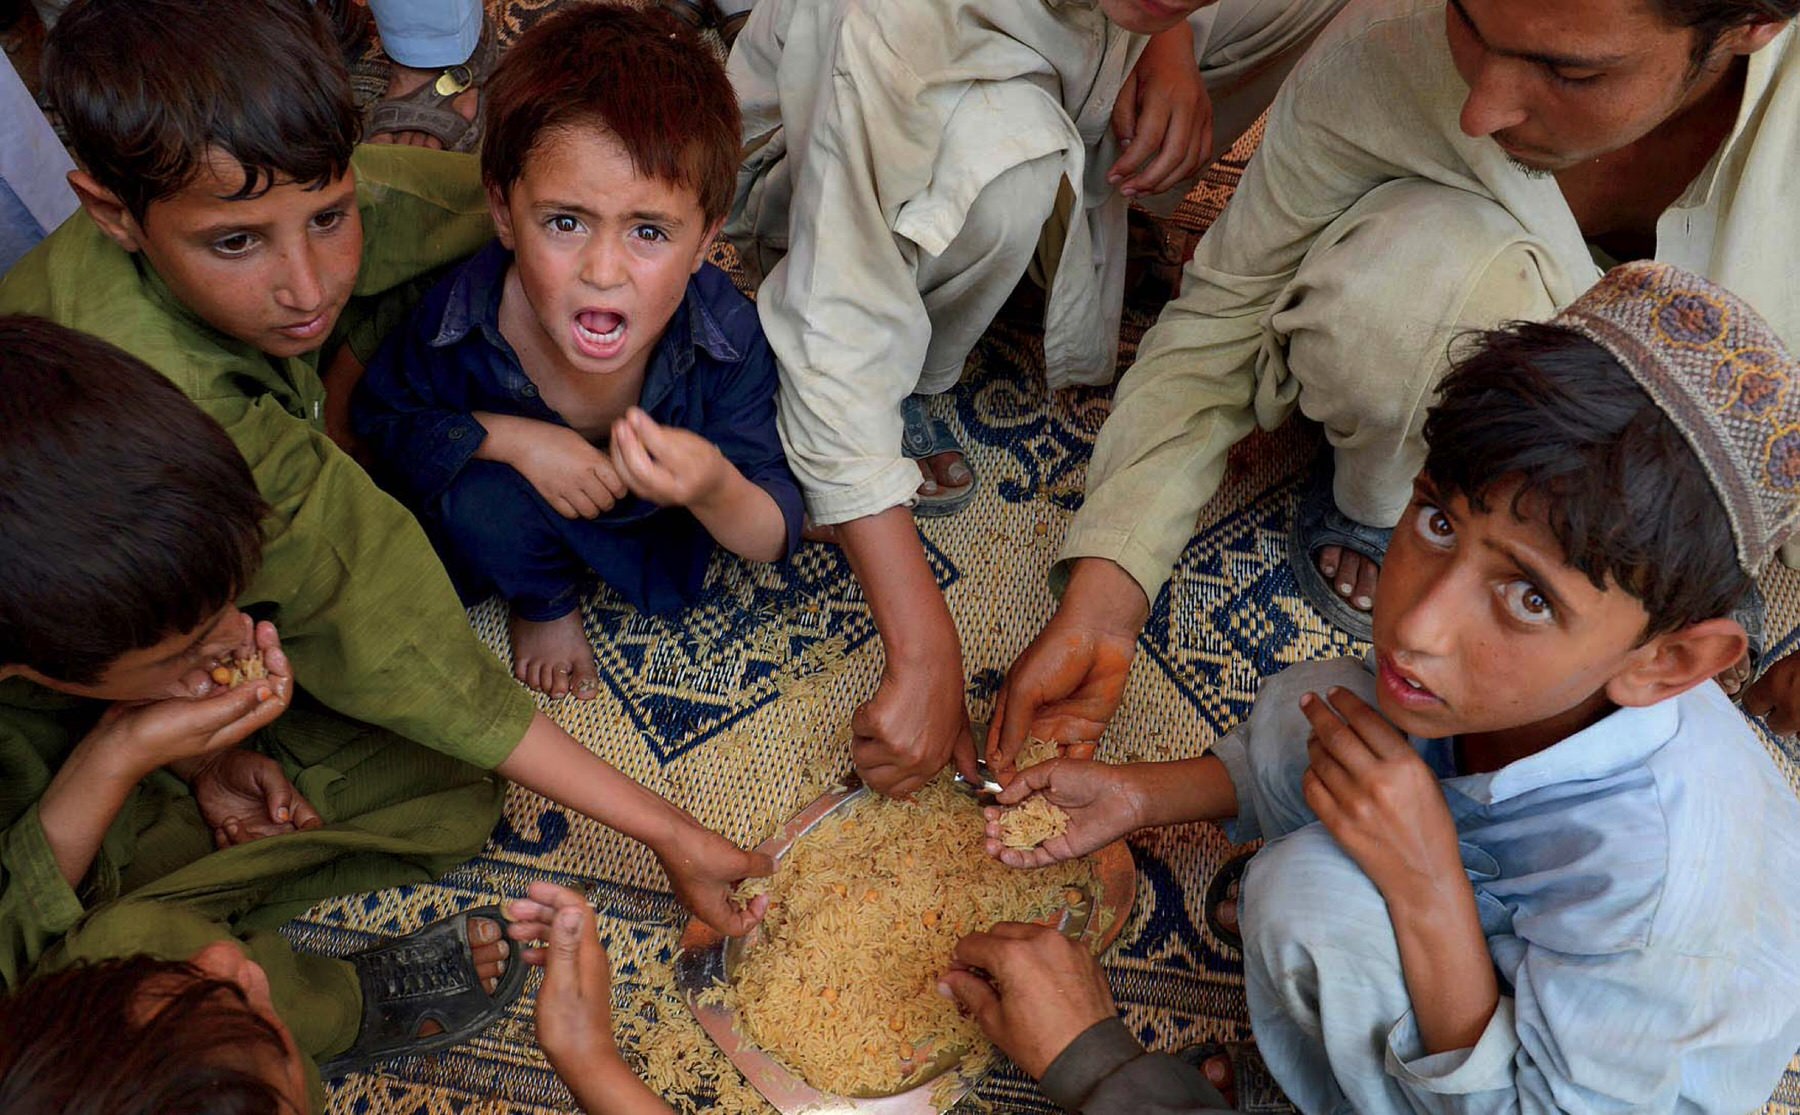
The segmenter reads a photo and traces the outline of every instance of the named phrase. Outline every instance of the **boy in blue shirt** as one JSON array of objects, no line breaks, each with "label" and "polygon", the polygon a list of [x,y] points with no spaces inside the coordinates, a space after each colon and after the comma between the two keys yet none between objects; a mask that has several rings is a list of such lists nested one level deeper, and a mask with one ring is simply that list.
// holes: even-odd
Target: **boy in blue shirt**
[{"label": "boy in blue shirt", "polygon": [[372,361],[353,401],[354,425],[376,459],[376,473],[422,520],[467,602],[498,591],[510,604],[515,676],[552,697],[596,695],[597,673],[579,603],[597,576],[640,610],[666,612],[696,597],[715,542],[752,561],[779,561],[797,544],[803,508],[775,430],[776,371],[753,307],[705,257],[729,205],[738,152],[738,111],[724,70],[689,33],[660,12],[582,5],[545,20],[511,48],[488,87],[482,168],[499,237],[447,276]]},{"label": "boy in blue shirt", "polygon": [[[1707,281],[1662,263],[1619,267],[1552,322],[1493,331],[1450,374],[1424,428],[1429,454],[1384,566],[1370,659],[1300,664],[1266,683],[1248,720],[1197,760],[1118,766],[1060,760],[1021,772],[1000,801],[1041,793],[1071,814],[1068,832],[1026,852],[989,848],[1015,867],[1080,855],[1145,825],[1230,817],[1235,840],[1267,839],[1243,876],[1241,919],[1250,1016],[1262,1058],[1304,1112],[1745,1111],[1766,1101],[1800,1039],[1800,802],[1756,735],[1711,678],[1741,655],[1747,638],[1731,612],[1800,513],[1800,367],[1750,306]],[[1180,1111],[1199,1074],[1141,1050],[1093,994],[1084,1017],[1069,1017],[1033,1063],[1054,1098],[1089,1115]],[[971,937],[958,956],[999,983],[951,972],[946,985],[1013,1048],[1070,1011],[1046,1010],[1012,1033],[1003,1023],[1020,952],[1049,969],[1056,945]]]}]

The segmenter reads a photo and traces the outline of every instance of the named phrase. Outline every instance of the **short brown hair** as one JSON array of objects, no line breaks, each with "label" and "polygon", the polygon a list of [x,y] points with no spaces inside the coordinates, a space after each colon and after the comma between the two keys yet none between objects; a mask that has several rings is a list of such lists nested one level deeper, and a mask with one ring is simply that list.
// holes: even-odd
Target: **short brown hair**
[{"label": "short brown hair", "polygon": [[507,50],[487,86],[481,166],[484,180],[505,195],[523,174],[526,160],[549,132],[582,127],[604,129],[623,147],[639,176],[693,189],[709,224],[727,214],[734,193],[740,146],[740,115],[735,93],[722,65],[689,28],[663,11],[604,4],[578,4],[556,13],[532,28]]},{"label": "short brown hair", "polygon": [[67,126],[73,148],[92,175],[142,223],[151,204],[180,192],[196,177],[215,148],[238,160],[246,181],[228,200],[255,198],[284,180],[320,187],[346,173],[361,128],[348,77],[327,18],[305,0],[80,0],[61,17],[47,42],[43,67],[46,87]]},{"label": "short brown hair", "polygon": [[34,978],[0,1002],[0,1112],[19,1115],[301,1115],[256,1069],[257,1057],[284,1058],[287,1050],[277,1029],[251,1008],[238,985],[209,977],[190,964],[140,956],[85,965]]}]

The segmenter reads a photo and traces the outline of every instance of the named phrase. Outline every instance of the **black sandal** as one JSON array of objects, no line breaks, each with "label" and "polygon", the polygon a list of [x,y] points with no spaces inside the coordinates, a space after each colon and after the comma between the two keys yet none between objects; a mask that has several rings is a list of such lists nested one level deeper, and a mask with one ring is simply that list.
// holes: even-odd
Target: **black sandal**
[{"label": "black sandal", "polygon": [[1255,852],[1242,852],[1226,861],[1208,884],[1203,900],[1203,921],[1210,932],[1222,942],[1241,953],[1243,946],[1241,935],[1236,927],[1226,926],[1218,916],[1218,908],[1225,901],[1238,901],[1241,881],[1246,866]]},{"label": "black sandal", "polygon": [[[527,972],[520,945],[504,935],[505,921],[499,906],[490,905],[467,910],[347,957],[355,968],[363,995],[363,1017],[353,1046],[320,1067],[325,1080],[369,1070],[377,1063],[397,1057],[434,1053],[461,1043],[499,1019],[519,995]],[[470,953],[469,922],[480,917],[501,926],[508,949],[507,967],[491,996],[482,986]],[[443,1032],[421,1037],[417,1032],[425,1022],[435,1022]]]},{"label": "black sandal", "polygon": [[711,29],[718,35],[728,53],[750,14],[748,9],[727,15],[719,7],[716,0],[661,0],[661,6],[701,33]]},{"label": "black sandal", "polygon": [[1336,546],[1379,564],[1384,560],[1393,529],[1372,527],[1348,518],[1337,506],[1331,480],[1330,467],[1321,469],[1301,500],[1289,537],[1289,563],[1302,597],[1331,624],[1360,640],[1372,639],[1372,613],[1355,608],[1337,592],[1317,566],[1316,555],[1325,546]]}]

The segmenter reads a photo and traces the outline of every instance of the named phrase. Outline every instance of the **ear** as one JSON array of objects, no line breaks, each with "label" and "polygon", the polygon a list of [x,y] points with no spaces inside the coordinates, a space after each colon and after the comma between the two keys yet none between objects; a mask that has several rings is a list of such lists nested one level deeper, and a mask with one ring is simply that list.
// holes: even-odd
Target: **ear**
[{"label": "ear", "polygon": [[1610,679],[1605,688],[1608,698],[1621,707],[1644,707],[1679,695],[1739,663],[1749,644],[1743,626],[1731,618],[1713,618],[1653,638],[1631,652],[1624,667]]},{"label": "ear", "polygon": [[707,230],[697,250],[691,269],[691,273],[697,273],[706,261],[708,255],[722,228],[725,219],[722,215],[712,223]]},{"label": "ear", "polygon": [[511,211],[504,193],[499,186],[489,182],[486,188],[490,213],[500,241],[508,251],[516,251],[516,240]]},{"label": "ear", "polygon": [[1756,53],[1771,43],[1789,24],[1789,20],[1768,20],[1746,23],[1730,29],[1723,34],[1719,46],[1732,55],[1748,55]]},{"label": "ear", "polygon": [[90,173],[80,170],[69,171],[67,179],[83,208],[106,235],[126,251],[135,253],[141,249],[143,239],[140,225],[117,195],[97,182]]}]

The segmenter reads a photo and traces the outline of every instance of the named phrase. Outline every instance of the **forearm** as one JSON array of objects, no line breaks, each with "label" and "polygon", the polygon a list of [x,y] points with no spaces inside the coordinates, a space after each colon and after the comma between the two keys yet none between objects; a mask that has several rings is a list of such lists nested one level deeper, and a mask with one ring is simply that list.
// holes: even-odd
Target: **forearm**
[{"label": "forearm", "polygon": [[577,742],[542,712],[535,715],[519,745],[495,770],[499,775],[559,804],[575,810],[660,852],[669,849],[679,834],[698,825],[688,814],[611,766]]},{"label": "forearm", "polygon": [[144,773],[134,773],[109,760],[100,750],[85,743],[77,746],[56,773],[39,802],[39,815],[45,838],[63,878],[72,889],[78,887],[92,865],[107,832]]},{"label": "forearm", "polygon": [[487,432],[473,455],[474,459],[500,462],[514,466],[526,450],[531,438],[542,435],[543,422],[514,415],[506,415],[478,410],[471,415]]},{"label": "forearm", "polygon": [[1473,1047],[1485,1030],[1499,1002],[1499,991],[1491,954],[1479,920],[1471,885],[1460,872],[1443,880],[1426,895],[1387,898],[1405,979],[1421,1043],[1427,1055]]},{"label": "forearm", "polygon": [[1072,562],[1067,583],[1057,607],[1058,618],[1084,628],[1091,628],[1135,639],[1148,617],[1150,604],[1144,589],[1126,568],[1109,558],[1083,557]]},{"label": "forearm", "polygon": [[672,1109],[633,1073],[627,1064],[616,1053],[588,1058],[566,1071],[559,1065],[557,1070],[585,1115],[665,1115]]},{"label": "forearm", "polygon": [[961,674],[960,647],[955,626],[926,558],[909,508],[894,507],[874,515],[840,524],[837,529],[842,547],[869,603],[890,668],[929,661],[942,662],[947,651],[954,658],[957,676]]},{"label": "forearm", "polygon": [[1119,768],[1125,792],[1131,796],[1141,829],[1200,821],[1222,821],[1236,816],[1238,808],[1235,786],[1224,764],[1211,754],[1172,762],[1130,764]]},{"label": "forearm", "polygon": [[734,465],[726,461],[727,476],[717,492],[707,499],[695,502],[689,509],[719,545],[747,560],[772,563],[785,555],[788,537],[786,520],[774,497],[744,476]]}]

